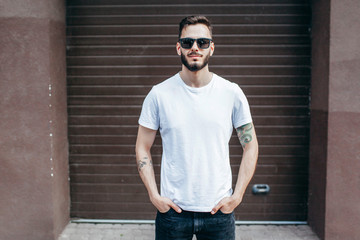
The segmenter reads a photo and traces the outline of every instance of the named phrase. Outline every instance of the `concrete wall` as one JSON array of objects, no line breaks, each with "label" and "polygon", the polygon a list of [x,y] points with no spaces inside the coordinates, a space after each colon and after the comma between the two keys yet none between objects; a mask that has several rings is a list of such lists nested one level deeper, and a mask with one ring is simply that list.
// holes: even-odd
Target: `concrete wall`
[{"label": "concrete wall", "polygon": [[68,148],[67,133],[65,39],[65,4],[63,0],[34,0],[30,1],[22,0],[17,1],[3,0],[0,5],[0,125],[0,239],[5,240],[27,239],[42,240],[56,239],[69,220]]},{"label": "concrete wall", "polygon": [[327,186],[326,197],[326,225],[325,236],[327,240],[338,239],[359,239],[360,233],[360,229],[358,225],[360,222],[360,206],[359,202],[360,196],[360,89],[360,0],[331,0],[330,37],[329,100],[328,141]]},{"label": "concrete wall", "polygon": [[328,138],[328,109],[329,105],[328,101],[329,95],[329,49],[330,43],[329,39],[330,29],[330,5],[328,0],[312,1],[312,71],[311,94],[310,146],[309,179],[309,194],[308,217],[308,222],[314,230],[322,239],[324,238],[325,220],[326,181]]},{"label": "concrete wall", "polygon": [[322,239],[330,240],[341,239],[356,240],[360,235],[360,231],[357,225],[360,221],[360,206],[358,202],[360,195],[360,147],[360,36],[359,32],[360,26],[359,16],[360,10],[360,0],[334,0],[330,1],[320,0],[313,2],[313,52],[311,124],[311,134],[309,204],[309,223]]}]

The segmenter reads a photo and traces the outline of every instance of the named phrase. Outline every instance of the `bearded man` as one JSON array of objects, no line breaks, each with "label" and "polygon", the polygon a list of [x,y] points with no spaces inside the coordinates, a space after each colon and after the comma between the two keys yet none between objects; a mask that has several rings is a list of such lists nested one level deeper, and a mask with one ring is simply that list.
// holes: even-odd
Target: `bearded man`
[{"label": "bearded man", "polygon": [[[168,79],[154,86],[144,100],[140,117],[136,148],[137,164],[140,176],[147,190],[152,203],[158,210],[156,218],[156,240],[192,239],[195,233],[197,239],[231,240],[235,239],[235,226],[234,209],[241,203],[246,189],[254,173],[258,156],[258,144],[248,102],[243,92],[239,86],[209,71],[209,60],[216,48],[212,37],[212,27],[208,19],[203,16],[191,16],[183,19],[179,26],[179,38],[176,44],[177,54],[181,57],[182,67],[181,71]],[[235,188],[232,190],[232,176],[229,153],[229,140],[235,127],[243,150],[242,159]],[[160,194],[157,188],[150,150],[153,144],[158,129],[162,139],[163,150],[161,164],[161,189]]]}]

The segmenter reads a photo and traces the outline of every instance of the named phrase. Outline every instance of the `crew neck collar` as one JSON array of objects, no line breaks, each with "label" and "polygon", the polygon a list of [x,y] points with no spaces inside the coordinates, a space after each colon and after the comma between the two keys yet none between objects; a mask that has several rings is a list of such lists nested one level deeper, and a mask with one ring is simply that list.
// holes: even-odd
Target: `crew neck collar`
[{"label": "crew neck collar", "polygon": [[212,76],[210,82],[205,85],[201,87],[192,87],[186,84],[182,78],[181,79],[180,73],[181,72],[177,73],[179,79],[181,84],[182,85],[186,88],[192,92],[202,92],[209,88],[213,85],[214,81],[214,79],[216,75],[215,73],[212,73]]}]

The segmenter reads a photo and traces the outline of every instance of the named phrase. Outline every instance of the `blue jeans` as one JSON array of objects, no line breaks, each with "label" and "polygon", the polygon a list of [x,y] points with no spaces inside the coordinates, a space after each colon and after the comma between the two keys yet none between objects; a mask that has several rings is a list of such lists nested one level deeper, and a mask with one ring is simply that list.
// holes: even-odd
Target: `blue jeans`
[{"label": "blue jeans", "polygon": [[210,213],[182,211],[180,214],[175,211],[171,208],[168,212],[164,213],[157,212],[156,223],[156,240],[192,240],[194,233],[198,240],[235,240],[235,222],[234,213],[228,214],[224,214],[219,210],[214,216]]}]

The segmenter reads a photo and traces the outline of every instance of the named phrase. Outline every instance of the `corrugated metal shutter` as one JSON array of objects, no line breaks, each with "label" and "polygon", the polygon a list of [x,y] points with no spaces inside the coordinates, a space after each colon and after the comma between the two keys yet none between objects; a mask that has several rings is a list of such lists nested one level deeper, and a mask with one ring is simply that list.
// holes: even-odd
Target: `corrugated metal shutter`
[{"label": "corrugated metal shutter", "polygon": [[[143,99],[153,85],[162,81],[180,70],[180,61],[174,49],[177,39],[178,23],[185,15],[202,14],[209,17],[214,25],[215,54],[210,60],[210,70],[240,85],[249,99],[260,144],[260,155],[257,170],[242,204],[236,211],[236,219],[241,220],[306,220],[307,208],[309,92],[310,72],[310,7],[307,1],[293,0],[265,0],[221,1],[146,0],[72,0],[67,2],[67,31],[68,97],[72,217],[107,219],[154,219],[155,210],[149,201],[146,191],[138,175],[135,162],[134,148],[137,130],[137,122]],[[242,151],[235,134],[231,141],[231,155],[234,175],[236,177]],[[271,186],[270,194],[263,196],[252,196],[251,185],[264,183]],[[158,137],[152,152],[157,174],[160,166],[161,143]]]}]

